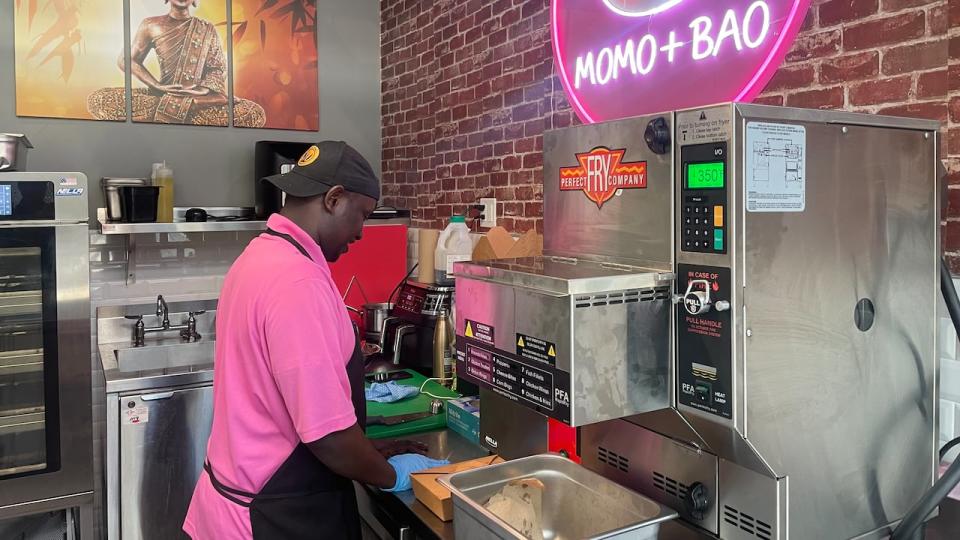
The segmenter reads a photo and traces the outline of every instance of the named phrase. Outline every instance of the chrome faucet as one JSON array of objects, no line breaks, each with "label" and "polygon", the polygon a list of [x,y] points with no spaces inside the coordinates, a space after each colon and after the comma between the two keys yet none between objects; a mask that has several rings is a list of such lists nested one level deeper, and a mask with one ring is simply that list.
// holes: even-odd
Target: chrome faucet
[{"label": "chrome faucet", "polygon": [[169,329],[170,327],[168,306],[162,295],[158,295],[157,299],[156,308],[156,315],[158,318],[162,318],[162,324],[161,328],[165,329]]},{"label": "chrome faucet", "polygon": [[156,315],[160,321],[160,326],[146,328],[140,315],[126,316],[126,318],[137,321],[134,327],[133,339],[135,347],[143,347],[146,334],[178,330],[183,341],[190,342],[195,342],[200,340],[201,336],[197,331],[197,321],[196,316],[203,314],[206,310],[191,311],[188,318],[183,324],[172,326],[169,319],[169,309],[165,300],[162,295],[158,295],[156,303]]}]

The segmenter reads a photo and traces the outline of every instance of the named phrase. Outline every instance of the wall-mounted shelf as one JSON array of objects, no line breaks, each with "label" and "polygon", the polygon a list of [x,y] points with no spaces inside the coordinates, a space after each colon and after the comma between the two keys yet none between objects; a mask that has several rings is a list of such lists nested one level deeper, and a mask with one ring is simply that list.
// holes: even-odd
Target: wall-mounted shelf
[{"label": "wall-mounted shelf", "polygon": [[[106,208],[98,208],[97,216],[101,233],[105,235],[119,235],[167,233],[196,233],[219,232],[254,231],[264,230],[266,226],[266,221],[260,220],[240,220],[193,222],[185,222],[184,217],[187,208],[174,208],[174,223],[133,223],[111,222],[107,220]],[[210,216],[224,217],[228,216],[239,217],[247,217],[252,216],[252,208],[226,207],[204,208]]]},{"label": "wall-mounted shelf", "polygon": [[[234,207],[210,207],[205,209],[209,216],[240,218],[223,221],[188,222],[183,219],[187,208],[174,208],[174,223],[128,223],[108,221],[105,208],[97,208],[97,217],[101,234],[114,235],[181,233],[234,232],[247,231],[261,231],[266,229],[266,221],[251,219],[254,214],[252,208]],[[411,226],[410,213],[406,210],[378,209],[364,224],[368,226],[401,224]]]},{"label": "wall-mounted shelf", "polygon": [[[125,223],[108,221],[106,208],[97,208],[97,217],[101,234],[108,235],[125,235],[127,278],[127,285],[136,283],[137,235],[144,234],[207,233],[226,232],[261,231],[266,229],[266,221],[253,219],[255,209],[239,207],[209,207],[204,209],[211,218],[216,217],[222,219],[205,222],[186,222],[184,218],[187,208],[174,208],[174,223]],[[382,208],[376,210],[366,222],[364,226],[397,225],[411,226],[410,211]],[[222,220],[225,216],[234,219]]]}]

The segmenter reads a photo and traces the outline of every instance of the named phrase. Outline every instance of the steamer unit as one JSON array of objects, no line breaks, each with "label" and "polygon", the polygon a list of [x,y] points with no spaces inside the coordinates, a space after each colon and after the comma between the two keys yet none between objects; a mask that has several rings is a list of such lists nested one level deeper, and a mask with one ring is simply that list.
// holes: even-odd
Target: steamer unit
[{"label": "steamer unit", "polygon": [[550,131],[544,136],[544,258],[460,264],[457,271],[458,375],[552,418],[580,427],[580,454],[585,466],[672,507],[701,532],[727,539],[846,538],[879,536],[904,515],[934,481],[936,464],[939,207],[938,123],[928,121],[739,104],[729,104]]}]

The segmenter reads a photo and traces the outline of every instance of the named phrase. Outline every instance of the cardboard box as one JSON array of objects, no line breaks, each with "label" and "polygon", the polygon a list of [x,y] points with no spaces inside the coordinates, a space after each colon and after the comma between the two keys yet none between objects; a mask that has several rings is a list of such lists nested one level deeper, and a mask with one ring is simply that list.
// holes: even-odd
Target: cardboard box
[{"label": "cardboard box", "polygon": [[464,397],[457,399],[448,401],[446,406],[447,424],[448,428],[463,437],[479,446],[480,416],[480,401],[478,397]]},{"label": "cardboard box", "polygon": [[446,475],[504,462],[499,456],[490,456],[443,466],[410,474],[415,497],[443,521],[453,521],[453,505],[451,492],[437,482],[438,478]]},{"label": "cardboard box", "polygon": [[503,227],[494,227],[489,231],[476,243],[472,256],[472,260],[477,261],[500,259],[530,257],[542,254],[543,244],[543,238],[533,230],[528,231],[516,240]]}]

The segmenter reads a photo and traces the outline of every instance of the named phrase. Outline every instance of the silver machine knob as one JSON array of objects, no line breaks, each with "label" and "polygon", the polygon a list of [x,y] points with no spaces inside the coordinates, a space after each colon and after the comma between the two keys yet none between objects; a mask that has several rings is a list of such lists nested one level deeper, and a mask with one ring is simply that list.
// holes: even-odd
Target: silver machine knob
[{"label": "silver machine knob", "polygon": [[700,315],[708,312],[711,306],[710,289],[710,283],[706,280],[690,280],[687,289],[683,297],[683,304],[686,311],[692,315]]},{"label": "silver machine knob", "polygon": [[713,306],[715,311],[720,312],[729,310],[731,306],[729,301],[724,300],[720,300],[715,302]]}]

